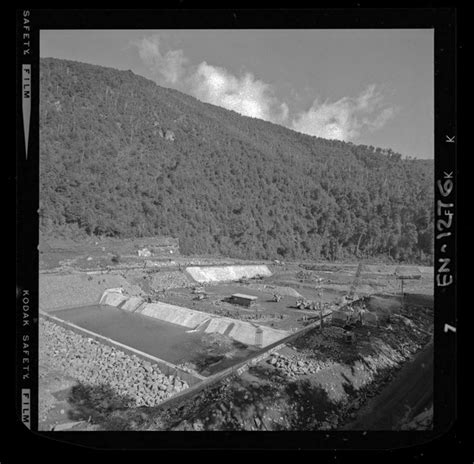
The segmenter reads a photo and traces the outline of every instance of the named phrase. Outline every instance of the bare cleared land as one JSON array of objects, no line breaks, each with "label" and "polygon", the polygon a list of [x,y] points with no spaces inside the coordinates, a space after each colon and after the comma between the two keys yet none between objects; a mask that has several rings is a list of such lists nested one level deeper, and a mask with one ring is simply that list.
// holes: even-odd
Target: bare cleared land
[{"label": "bare cleared land", "polygon": [[[416,426],[423,429],[430,426],[432,352],[429,348],[433,321],[433,276],[431,268],[406,266],[401,270],[416,276],[404,281],[404,294],[401,293],[400,266],[364,264],[356,283],[357,264],[337,263],[284,263],[181,256],[170,246],[151,253],[137,253],[143,243],[104,241],[72,246],[68,243],[45,246],[41,250],[40,309],[65,322],[60,325],[45,317],[40,319],[40,429],[103,430],[303,430],[357,428],[363,426],[366,430],[408,428],[420,414],[425,419]],[[197,311],[208,322],[192,327],[176,324],[140,314],[142,308],[155,303]],[[265,348],[256,343],[243,344],[232,338],[237,323],[259,328],[281,331],[283,343],[276,342]],[[128,298],[136,298],[134,310],[98,305],[104,290],[118,288]],[[394,402],[384,402],[384,409],[377,406],[377,398],[387,396],[392,381],[402,383],[410,392],[400,412]],[[234,293],[257,296],[256,302],[248,307],[233,303],[228,299]],[[402,373],[408,366],[415,366],[424,381]],[[193,275],[218,276],[208,281],[196,281]],[[197,377],[192,385],[182,378],[186,372]],[[162,365],[147,361],[148,356],[163,360]],[[269,269],[266,275],[255,275],[255,269]],[[144,353],[142,358],[131,355],[134,349]],[[370,413],[375,408],[381,412],[377,417]],[[226,271],[222,266],[241,266]],[[84,330],[97,334],[91,339]],[[132,349],[121,351],[120,344]]]}]

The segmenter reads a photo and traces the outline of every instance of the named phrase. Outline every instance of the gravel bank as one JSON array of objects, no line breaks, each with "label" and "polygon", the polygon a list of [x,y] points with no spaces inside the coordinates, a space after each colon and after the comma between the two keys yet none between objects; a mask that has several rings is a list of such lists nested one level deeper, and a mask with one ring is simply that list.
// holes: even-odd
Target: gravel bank
[{"label": "gravel bank", "polygon": [[85,385],[95,387],[96,394],[95,401],[105,409],[117,407],[155,406],[173,394],[188,388],[188,383],[175,376],[165,376],[158,367],[135,356],[131,356],[97,341],[75,333],[40,317],[39,345],[40,361],[40,366],[48,366],[78,380]]},{"label": "gravel bank", "polygon": [[168,271],[162,270],[158,271],[142,270],[129,270],[121,273],[122,278],[132,285],[140,287],[145,294],[151,294],[174,288],[189,287],[196,284],[181,271]]},{"label": "gravel bank", "polygon": [[155,291],[159,291],[174,288],[189,287],[195,285],[183,272],[174,271],[172,272],[160,272],[153,274],[150,284],[151,289]]}]

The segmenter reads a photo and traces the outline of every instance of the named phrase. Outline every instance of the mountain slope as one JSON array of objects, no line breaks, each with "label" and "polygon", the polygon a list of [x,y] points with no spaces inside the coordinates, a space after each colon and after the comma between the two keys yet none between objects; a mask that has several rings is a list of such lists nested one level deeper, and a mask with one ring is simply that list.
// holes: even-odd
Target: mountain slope
[{"label": "mountain slope", "polygon": [[81,63],[48,58],[41,60],[40,152],[40,225],[42,233],[70,235],[77,233],[125,237],[155,235],[177,236],[185,253],[219,253],[236,257],[338,259],[349,257],[389,256],[397,260],[431,262],[433,249],[433,165],[432,161],[406,160],[394,152],[308,136],[265,121],[241,116],[234,112],[202,102],[176,91],[159,87],[155,83],[132,73]]}]

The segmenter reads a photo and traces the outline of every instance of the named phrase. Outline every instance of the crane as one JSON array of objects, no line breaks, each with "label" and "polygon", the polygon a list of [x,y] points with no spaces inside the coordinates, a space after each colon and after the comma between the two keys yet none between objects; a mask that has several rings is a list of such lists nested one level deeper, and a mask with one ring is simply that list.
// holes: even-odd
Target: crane
[{"label": "crane", "polygon": [[352,283],[348,293],[346,297],[346,300],[351,301],[353,300],[355,292],[356,289],[359,284],[361,273],[362,273],[363,265],[360,261],[359,263],[356,272],[355,276]]}]

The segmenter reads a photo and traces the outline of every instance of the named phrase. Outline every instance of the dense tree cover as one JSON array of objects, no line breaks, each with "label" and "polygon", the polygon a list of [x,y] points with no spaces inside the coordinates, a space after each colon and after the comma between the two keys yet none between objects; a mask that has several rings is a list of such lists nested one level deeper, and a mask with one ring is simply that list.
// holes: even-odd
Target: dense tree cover
[{"label": "dense tree cover", "polygon": [[81,230],[84,234],[123,237],[166,235],[178,236],[184,253],[220,254],[248,258],[285,258],[337,259],[382,256],[405,262],[432,262],[433,251],[433,162],[403,158],[392,151],[303,135],[283,127],[200,102],[194,98],[156,84],[131,72],[55,59],[41,59],[40,153],[40,227],[43,234],[72,234]]}]

